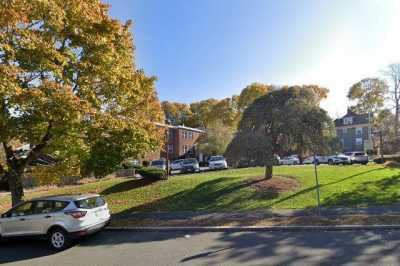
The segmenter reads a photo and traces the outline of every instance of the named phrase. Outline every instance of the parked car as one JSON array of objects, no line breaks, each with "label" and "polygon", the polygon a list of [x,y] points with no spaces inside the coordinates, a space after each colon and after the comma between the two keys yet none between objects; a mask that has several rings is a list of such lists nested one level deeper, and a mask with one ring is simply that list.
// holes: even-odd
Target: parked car
[{"label": "parked car", "polygon": [[153,167],[159,168],[165,170],[167,170],[167,161],[165,160],[160,159],[162,160],[155,160],[151,161],[150,166]]},{"label": "parked car", "polygon": [[[317,164],[329,163],[328,162],[329,157],[327,156],[315,155]],[[314,156],[310,156],[308,157],[303,160],[303,164],[314,164]]]},{"label": "parked car", "polygon": [[180,160],[176,160],[171,163],[170,168],[171,171],[177,171],[182,169],[183,163],[184,160],[182,159],[178,159]]},{"label": "parked car", "polygon": [[228,167],[226,159],[222,156],[211,156],[208,162],[210,171],[211,170],[222,169],[227,169]]},{"label": "parked car", "polygon": [[334,155],[329,157],[328,162],[328,164],[332,165],[336,165],[343,164],[341,165],[351,164],[351,160],[349,156],[342,154],[337,154],[339,155]]},{"label": "parked car", "polygon": [[24,202],[18,205],[1,215],[0,222],[0,234],[1,238],[35,236],[47,238],[54,249],[59,250],[66,249],[71,243],[72,239],[74,239],[85,236],[103,229],[110,222],[110,213],[106,202],[98,195],[86,194],[88,195],[65,195],[40,198]]},{"label": "parked car", "polygon": [[283,165],[296,165],[300,164],[300,161],[298,157],[296,156],[298,155],[293,155],[291,156],[285,157],[280,159],[280,164]]},{"label": "parked car", "polygon": [[345,153],[345,155],[350,157],[351,163],[362,164],[367,165],[369,161],[368,155],[364,152],[347,152],[349,153]]},{"label": "parked car", "polygon": [[200,169],[198,160],[194,158],[190,158],[188,159],[184,159],[182,166],[182,170],[181,171],[185,173],[190,172],[200,172]]}]

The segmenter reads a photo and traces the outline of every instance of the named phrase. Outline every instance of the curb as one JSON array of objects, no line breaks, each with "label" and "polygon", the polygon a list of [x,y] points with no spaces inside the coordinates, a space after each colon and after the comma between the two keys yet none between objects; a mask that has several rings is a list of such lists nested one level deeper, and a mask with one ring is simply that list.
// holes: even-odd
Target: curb
[{"label": "curb", "polygon": [[211,232],[233,232],[256,231],[329,231],[362,230],[400,230],[400,225],[336,225],[331,226],[206,226],[170,227],[112,227],[108,227],[104,230],[113,231],[123,231],[146,232],[178,232],[182,231]]}]

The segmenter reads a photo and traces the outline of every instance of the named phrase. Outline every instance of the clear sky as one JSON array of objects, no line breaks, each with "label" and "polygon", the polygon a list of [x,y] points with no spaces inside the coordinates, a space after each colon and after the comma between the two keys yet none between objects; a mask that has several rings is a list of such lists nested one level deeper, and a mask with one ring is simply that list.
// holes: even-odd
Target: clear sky
[{"label": "clear sky", "polygon": [[247,85],[255,81],[277,85],[306,84],[319,84],[330,89],[329,97],[321,104],[334,117],[345,113],[348,103],[346,97],[347,89],[354,83],[365,77],[380,77],[384,68],[391,63],[400,62],[400,0],[276,0],[106,0],[111,6],[110,12],[113,17],[125,21],[130,18],[134,23],[133,30],[136,48],[136,64],[148,74],[158,76],[157,89],[160,99],[188,103],[209,98],[222,98],[237,94]]}]

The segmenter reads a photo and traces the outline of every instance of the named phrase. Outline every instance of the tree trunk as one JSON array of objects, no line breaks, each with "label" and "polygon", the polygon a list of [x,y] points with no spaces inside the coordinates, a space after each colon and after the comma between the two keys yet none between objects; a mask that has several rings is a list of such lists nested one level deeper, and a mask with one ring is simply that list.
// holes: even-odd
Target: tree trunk
[{"label": "tree trunk", "polygon": [[400,107],[398,102],[396,102],[395,117],[395,122],[394,126],[395,130],[395,133],[396,141],[399,136],[399,117]]},{"label": "tree trunk", "polygon": [[267,162],[265,170],[265,179],[270,179],[272,178],[273,170],[273,165],[271,163]]},{"label": "tree trunk", "polygon": [[18,204],[22,201],[24,194],[23,189],[22,178],[22,174],[18,171],[14,171],[16,170],[12,169],[6,173],[6,177],[8,182],[11,194],[12,202],[12,206],[14,206]]}]

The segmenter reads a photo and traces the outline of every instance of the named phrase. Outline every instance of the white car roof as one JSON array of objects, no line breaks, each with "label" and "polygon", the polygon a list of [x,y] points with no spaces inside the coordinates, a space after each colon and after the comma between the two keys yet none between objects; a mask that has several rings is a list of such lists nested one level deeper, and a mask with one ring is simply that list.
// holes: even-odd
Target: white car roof
[{"label": "white car roof", "polygon": [[95,197],[101,196],[97,194],[66,194],[64,195],[59,195],[49,196],[33,199],[31,200],[46,200],[63,201],[73,201],[85,199]]}]

